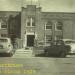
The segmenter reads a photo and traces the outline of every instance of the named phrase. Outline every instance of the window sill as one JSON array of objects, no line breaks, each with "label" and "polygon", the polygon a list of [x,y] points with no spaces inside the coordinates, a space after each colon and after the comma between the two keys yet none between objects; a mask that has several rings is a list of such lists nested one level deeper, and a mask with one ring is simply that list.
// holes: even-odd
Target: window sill
[{"label": "window sill", "polygon": [[25,26],[28,27],[36,27],[34,26]]},{"label": "window sill", "polygon": [[61,30],[57,30],[59,29],[55,30],[56,31],[63,31]]},{"label": "window sill", "polygon": [[6,28],[1,28],[0,30],[3,29],[8,29]]}]

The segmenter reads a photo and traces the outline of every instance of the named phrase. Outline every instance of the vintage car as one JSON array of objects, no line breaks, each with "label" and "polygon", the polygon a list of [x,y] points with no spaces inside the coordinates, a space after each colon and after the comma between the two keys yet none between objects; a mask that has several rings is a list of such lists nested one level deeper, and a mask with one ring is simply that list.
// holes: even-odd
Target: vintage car
[{"label": "vintage car", "polygon": [[63,40],[65,44],[66,45],[70,45],[71,49],[70,53],[68,54],[75,54],[75,40],[69,39],[63,39]]},{"label": "vintage car", "polygon": [[12,42],[11,44],[11,39],[9,38],[0,38],[0,55],[3,54],[9,54],[7,55],[12,56],[14,52]]},{"label": "vintage car", "polygon": [[66,57],[67,54],[71,51],[71,47],[69,45],[65,45],[64,41],[60,40],[56,40],[58,41],[54,41],[53,44],[52,42],[50,46],[44,48],[44,52],[45,56],[51,56],[62,57]]}]

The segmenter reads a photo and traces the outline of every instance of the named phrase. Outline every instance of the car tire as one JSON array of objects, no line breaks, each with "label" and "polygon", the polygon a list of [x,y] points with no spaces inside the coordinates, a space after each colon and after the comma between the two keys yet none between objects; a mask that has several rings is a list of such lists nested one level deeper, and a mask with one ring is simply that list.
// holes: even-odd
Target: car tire
[{"label": "car tire", "polygon": [[65,52],[61,52],[60,55],[61,59],[62,58],[66,57],[66,53]]},{"label": "car tire", "polygon": [[44,52],[44,56],[47,57],[48,56],[48,52]]},{"label": "car tire", "polygon": [[14,52],[12,50],[8,55],[11,57],[12,55],[13,57]]}]

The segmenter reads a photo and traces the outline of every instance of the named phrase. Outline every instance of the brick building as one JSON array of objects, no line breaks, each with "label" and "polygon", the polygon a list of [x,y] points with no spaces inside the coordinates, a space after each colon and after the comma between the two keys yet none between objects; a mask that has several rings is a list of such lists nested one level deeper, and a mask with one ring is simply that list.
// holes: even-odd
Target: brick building
[{"label": "brick building", "polygon": [[39,45],[42,44],[49,44],[51,41],[61,39],[75,39],[75,33],[74,35],[75,29],[75,13],[59,12],[42,12],[42,7],[38,7],[35,5],[27,5],[27,7],[22,7],[21,16],[21,39],[23,39],[23,43],[25,47],[28,46],[33,46],[34,44],[34,40],[38,40],[37,41]]},{"label": "brick building", "polygon": [[[16,11],[0,11],[0,37],[10,37],[11,38],[11,36],[16,35],[18,34],[18,36],[17,37],[20,37],[20,33],[17,32],[20,30],[19,27],[22,28],[20,26],[22,26],[20,24],[21,21],[19,21],[21,18],[19,15],[20,15],[20,12],[16,12]],[[19,17],[18,17],[19,16]],[[18,21],[18,22],[17,21]],[[19,24],[18,24],[19,23]],[[18,28],[17,27],[18,27]],[[17,28],[17,29],[16,28]]]},{"label": "brick building", "polygon": [[[65,12],[42,12],[42,7],[38,6],[35,4],[28,4],[30,5],[26,5],[26,7],[22,7],[20,12],[12,11],[0,11],[0,36],[2,37],[6,37],[4,36],[8,37],[12,38],[12,37],[21,39],[23,46],[23,47],[30,46],[34,46],[35,42],[39,43],[37,44],[39,45],[43,45],[41,44],[45,45],[50,44],[50,42],[55,40],[62,39],[75,39],[75,13]],[[4,26],[1,25],[4,24]]]}]

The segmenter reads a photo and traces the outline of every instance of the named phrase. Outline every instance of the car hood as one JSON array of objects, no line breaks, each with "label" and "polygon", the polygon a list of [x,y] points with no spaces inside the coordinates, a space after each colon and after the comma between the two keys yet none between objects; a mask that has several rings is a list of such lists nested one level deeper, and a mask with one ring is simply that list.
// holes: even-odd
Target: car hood
[{"label": "car hood", "polygon": [[0,43],[0,46],[7,47],[8,45],[8,43]]},{"label": "car hood", "polygon": [[70,45],[72,50],[75,50],[75,44],[72,44]]}]

